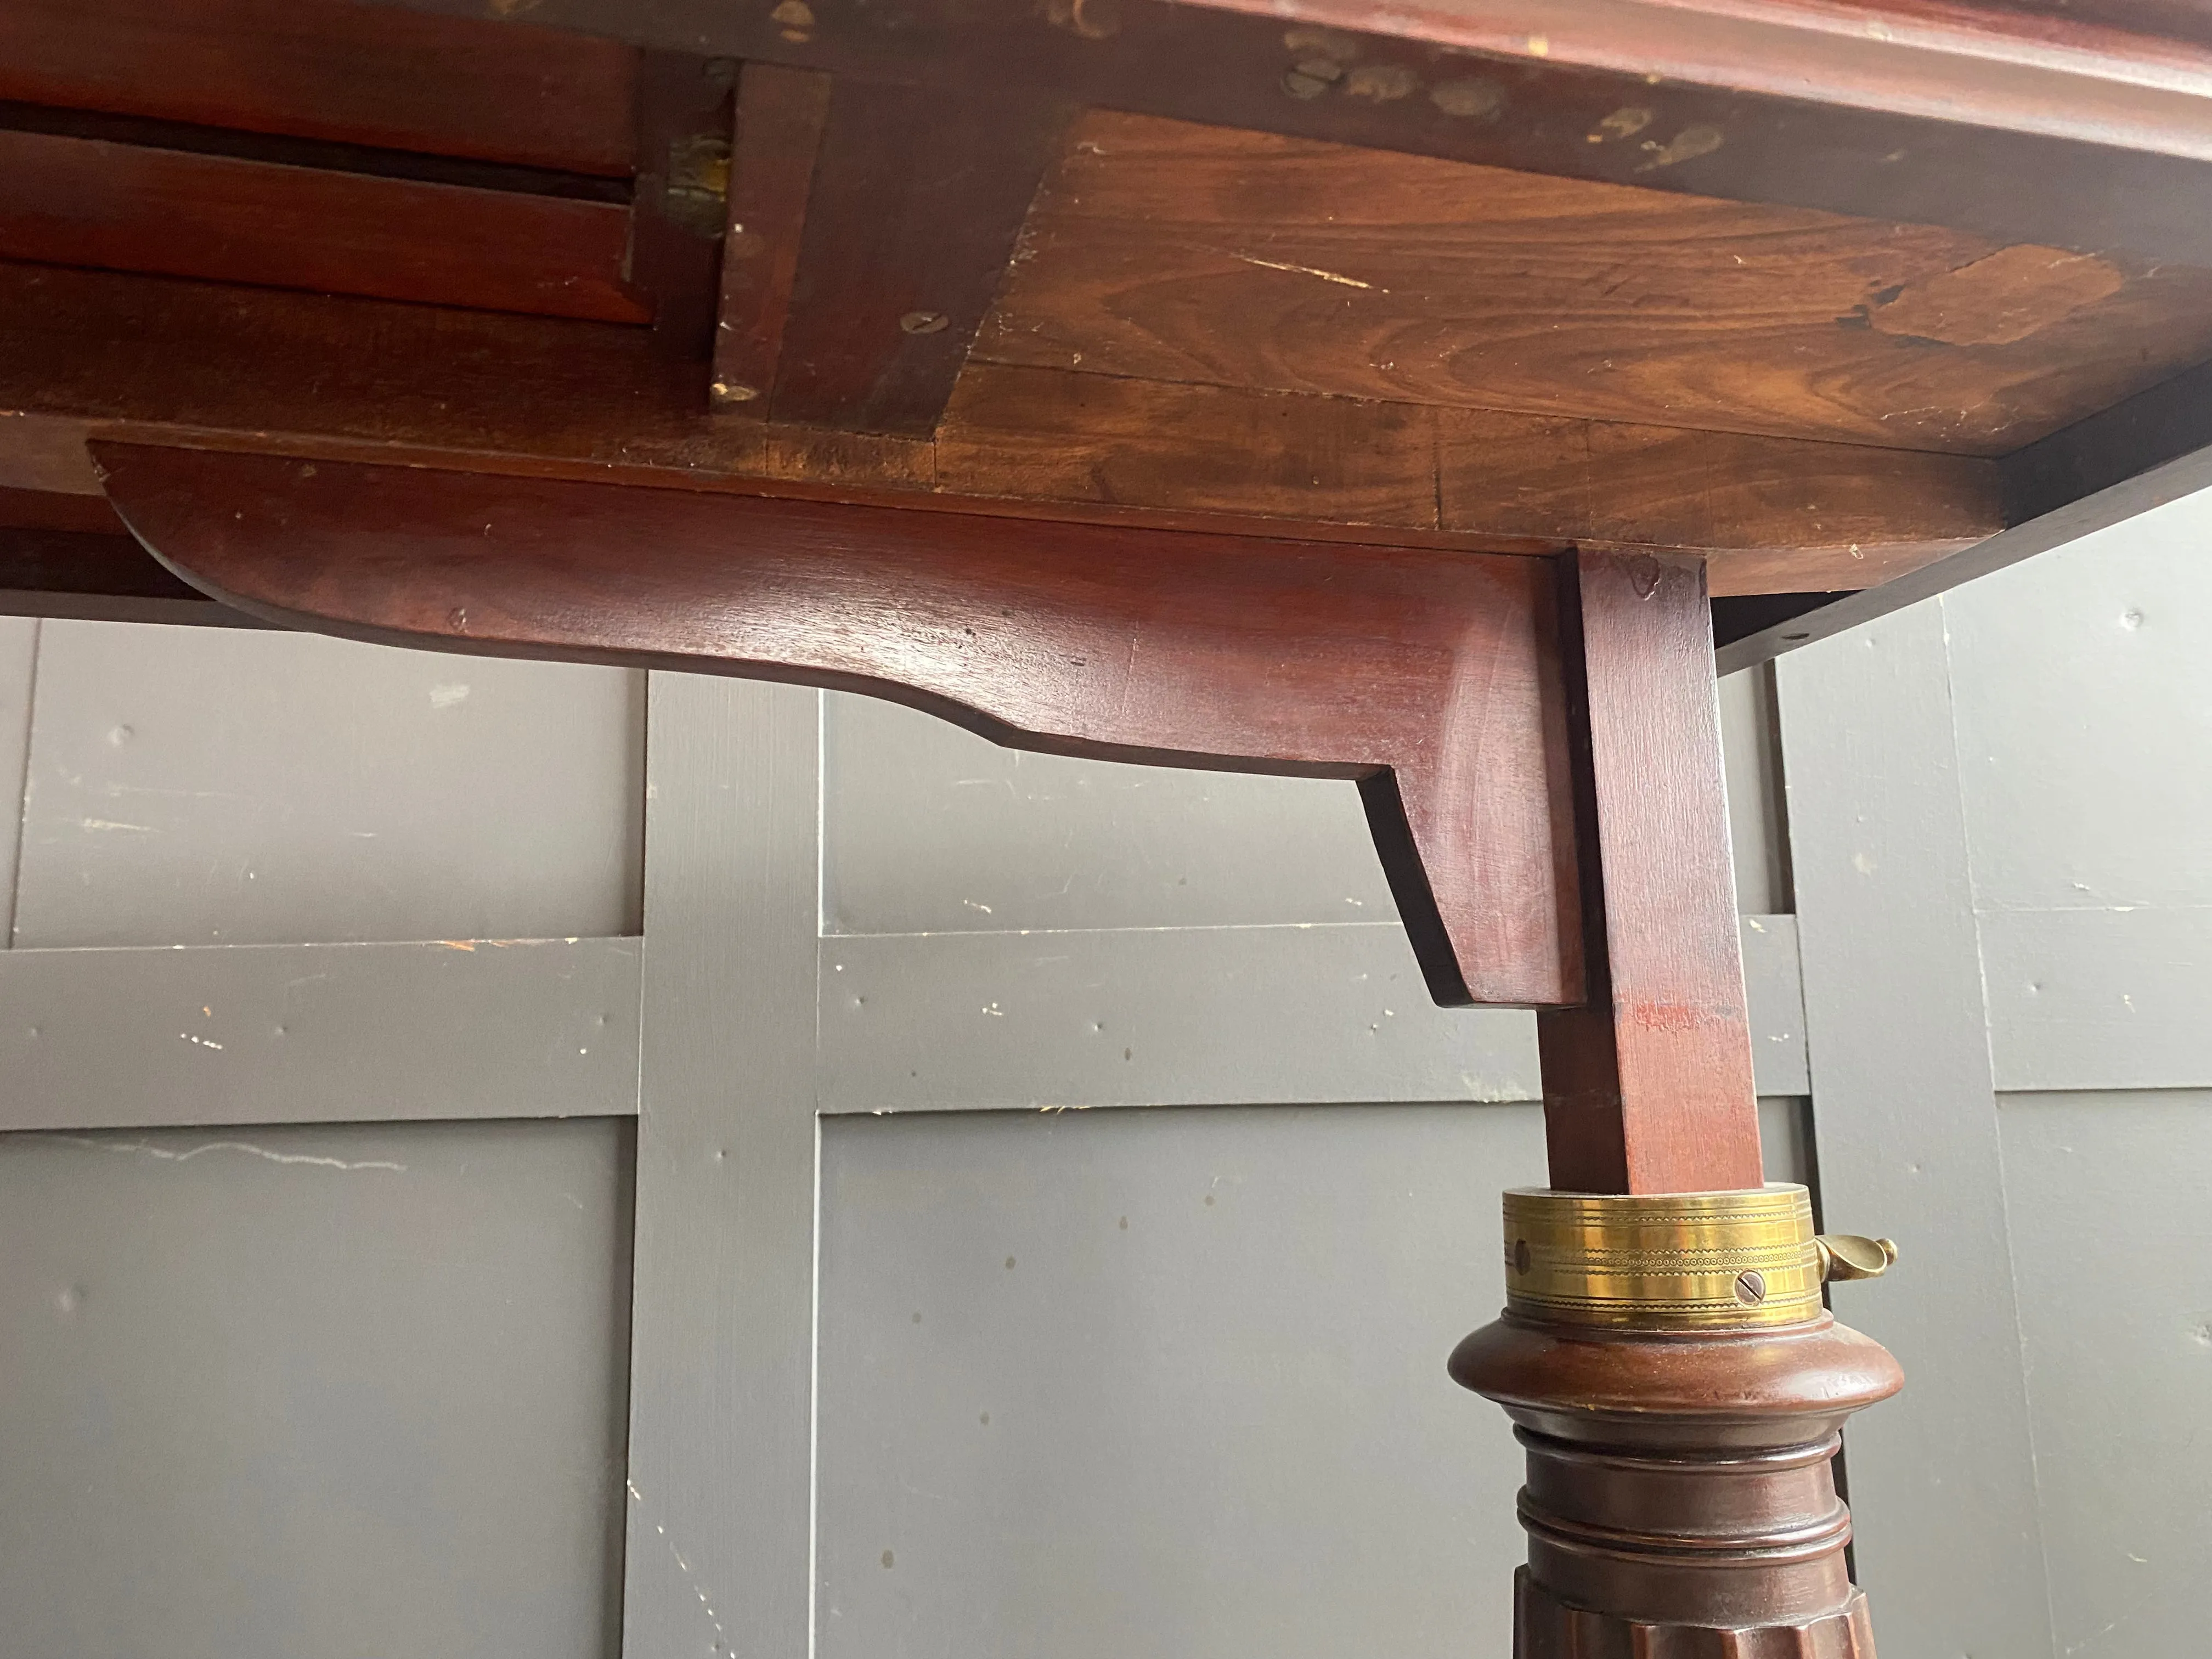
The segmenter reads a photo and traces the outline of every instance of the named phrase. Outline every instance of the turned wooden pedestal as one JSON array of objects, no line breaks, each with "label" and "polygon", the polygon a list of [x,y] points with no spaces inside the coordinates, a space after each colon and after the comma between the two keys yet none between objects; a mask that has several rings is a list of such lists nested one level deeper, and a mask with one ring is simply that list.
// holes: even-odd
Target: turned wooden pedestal
[{"label": "turned wooden pedestal", "polygon": [[1567,1330],[1510,1316],[1469,1335],[1451,1355],[1451,1376],[1505,1407],[1527,1451],[1528,1480],[1518,1504],[1530,1553],[1516,1586],[1516,1659],[1873,1659],[1866,1600],[1850,1582],[1844,1555],[1851,1525],[1831,1474],[1841,1425],[1850,1413],[1896,1393],[1902,1374],[1884,1348],[1827,1318],[1766,1331],[1695,1336]]}]

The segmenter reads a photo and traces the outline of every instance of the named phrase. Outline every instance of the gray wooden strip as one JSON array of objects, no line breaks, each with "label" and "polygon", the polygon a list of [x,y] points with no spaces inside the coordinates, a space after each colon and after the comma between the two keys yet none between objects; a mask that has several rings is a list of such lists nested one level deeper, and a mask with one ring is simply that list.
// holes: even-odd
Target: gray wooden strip
[{"label": "gray wooden strip", "polygon": [[1720,673],[1729,674],[1868,623],[1968,582],[2212,487],[2212,448],[2207,448],[2141,474],[1915,570],[1721,647],[1716,657]]},{"label": "gray wooden strip", "polygon": [[0,961],[0,1129],[626,1115],[636,1110],[640,941],[622,938],[568,940],[8,951]]},{"label": "gray wooden strip", "polygon": [[[1540,1097],[1531,1017],[1509,1010],[1440,1010],[1430,1002],[1402,932],[1394,925],[848,936],[825,940],[821,957],[821,1109],[823,1112],[1387,1101],[1524,1101]],[[1743,932],[1758,1087],[1763,1096],[1802,1095],[1807,1090],[1794,918],[1746,917]]]},{"label": "gray wooden strip", "polygon": [[813,1103],[819,694],[793,688],[659,673],[651,675],[646,958],[638,1176],[624,1652],[632,1659],[732,1654],[741,1659],[802,1659],[811,1650],[814,1261],[817,1132]]},{"label": "gray wooden strip", "polygon": [[0,617],[0,950],[12,944],[36,657],[40,623],[29,619]]},{"label": "gray wooden strip", "polygon": [[1837,1314],[1888,1345],[1906,1369],[1906,1394],[1859,1417],[1846,1437],[1850,1494],[1860,1523],[1856,1557],[1886,1652],[1909,1655],[2050,1656],[2053,1652],[1994,1091],[1970,888],[1942,612],[1928,605],[1782,661],[1778,669],[1823,1218],[1832,1229],[1893,1235],[1904,1248],[1899,1268],[1881,1282],[1838,1287]]},{"label": "gray wooden strip", "polygon": [[1990,1008],[1990,1038],[1997,1088],[2008,1091],[2212,1087],[2212,908],[1999,911],[1979,918]]}]

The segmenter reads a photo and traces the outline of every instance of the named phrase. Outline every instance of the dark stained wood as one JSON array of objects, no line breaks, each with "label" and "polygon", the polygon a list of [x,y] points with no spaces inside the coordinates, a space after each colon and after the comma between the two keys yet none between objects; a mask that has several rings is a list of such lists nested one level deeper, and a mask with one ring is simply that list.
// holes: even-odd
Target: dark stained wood
[{"label": "dark stained wood", "polygon": [[441,19],[340,0],[10,0],[0,9],[0,99],[611,176],[631,172],[635,52],[612,42],[480,18]]},{"label": "dark stained wood", "polygon": [[[1203,511],[1273,514],[1300,501],[1330,502],[1330,516],[1352,523],[1433,528],[1437,525],[1438,477],[1434,411],[1415,406],[1308,397],[977,364],[962,380],[938,438],[938,478],[944,488],[965,493],[1105,502],[1150,502]],[[1557,538],[1540,513],[1516,520],[1514,532],[1540,541]]]},{"label": "dark stained wood", "polygon": [[[81,447],[93,423],[151,438],[479,469],[862,499],[999,515],[1125,522],[1360,542],[1386,525],[1391,541],[1468,550],[1553,552],[1593,529],[1585,499],[1560,494],[1560,471],[1580,468],[1586,435],[1527,418],[1521,440],[1443,444],[1449,524],[1436,528],[1438,454],[1429,410],[981,366],[971,368],[937,443],[717,418],[708,410],[705,368],[656,356],[641,329],[0,263],[0,483],[82,492],[96,489]],[[1887,495],[1896,516],[1886,536],[1795,561],[1789,551],[1838,481],[1826,446],[1779,447],[1773,477],[1730,495],[1729,544],[1711,549],[1724,579],[1740,556],[1757,579],[1786,592],[1855,586],[1893,549],[1988,530],[1986,463],[1952,459],[1919,474],[1920,458],[1860,451],[1881,483],[1849,499]],[[1626,542],[1660,546],[1693,521],[1667,467],[1623,467],[1607,524]],[[1634,491],[1649,503],[1651,534],[1638,534]],[[1818,495],[1790,491],[1792,475],[1823,484]],[[1528,509],[1528,502],[1562,501],[1556,520]],[[1669,465],[1690,473],[1696,445]]]},{"label": "dark stained wood", "polygon": [[[1814,0],[1761,7],[1758,20],[1686,0],[1548,0],[1429,10],[1382,22],[1368,0],[1306,0],[1243,10],[1161,0],[826,0],[804,7],[805,27],[718,0],[672,0],[647,9],[613,0],[543,0],[532,21],[629,39],[938,88],[947,100],[1022,88],[1092,106],[1547,173],[1966,230],[1991,239],[2160,261],[2212,264],[2212,112],[2205,54],[2179,45],[2050,39],[2034,21],[2005,30],[1986,13],[1976,27],[1890,38],[1839,27],[1837,9]],[[1622,143],[1590,141],[1633,111],[1650,118]],[[410,0],[423,9],[472,12],[478,0]]]},{"label": "dark stained wood", "polygon": [[1520,1505],[1529,1561],[1517,1578],[1515,1659],[1875,1659],[1865,1601],[1848,1576],[1850,1520],[1832,1474],[1842,1425],[1854,1413],[1894,1395],[1904,1380],[1894,1359],[1879,1345],[1823,1316],[1814,1322],[1758,1332],[1690,1337],[1558,1328],[1518,1317],[1474,1332],[1450,1357],[1453,1378],[1504,1406],[1527,1454],[1528,1481]]},{"label": "dark stained wood", "polygon": [[1584,553],[1560,563],[1566,752],[1572,757],[1589,998],[1583,1007],[1540,1011],[1537,1023],[1552,1185],[1561,1189],[1638,1194],[1753,1188],[1763,1182],[1704,574],[1697,561],[1672,556]]},{"label": "dark stained wood", "polygon": [[1761,591],[1781,580],[1844,589],[1870,584],[1993,534],[2003,526],[1996,465],[1981,459],[1729,434],[1249,391],[979,364],[964,375],[938,441],[938,480],[946,490],[1264,514],[1324,500],[1340,520],[1570,542],[1703,550],[1713,558],[1715,592]]},{"label": "dark stained wood", "polygon": [[129,533],[103,495],[76,495],[0,486],[0,527],[68,532],[114,537]]},{"label": "dark stained wood", "polygon": [[[0,262],[0,411],[23,411],[47,488],[78,488],[58,481],[66,461],[94,489],[80,444],[88,423],[112,422],[222,433],[258,445],[368,447],[391,455],[478,465],[733,471],[757,466],[759,434],[721,431],[705,416],[704,368],[658,357],[645,330],[635,327]],[[0,458],[16,422],[0,413]]]},{"label": "dark stained wood", "polygon": [[982,358],[1125,375],[1990,455],[2015,448],[2212,355],[2212,270],[1997,243],[1960,231],[1723,200],[1099,112],[1086,116],[1034,210],[1022,259],[977,346]]},{"label": "dark stained wood", "polygon": [[2008,519],[2024,523],[2156,466],[2212,445],[2212,364],[2198,366],[2006,457],[2002,464]]},{"label": "dark stained wood", "polygon": [[130,535],[0,525],[0,615],[106,621],[258,626],[252,619],[216,603],[168,572]]},{"label": "dark stained wood", "polygon": [[637,324],[651,319],[651,307],[622,280],[630,213],[618,204],[373,176],[0,128],[0,256],[25,260],[170,274],[254,284]]},{"label": "dark stained wood", "polygon": [[1765,593],[1741,596],[1715,596],[1711,600],[1712,623],[1717,651],[1767,629],[1778,628],[1845,597],[1842,590],[1798,593]]},{"label": "dark stained wood", "polygon": [[1801,578],[1842,589],[1867,586],[1996,533],[2005,524],[1997,464],[1970,458],[1617,423],[1437,410],[1439,508],[1443,529],[1477,525],[1565,537],[1581,544],[1707,550],[1715,592],[1766,592],[1785,565]]},{"label": "dark stained wood", "polygon": [[631,179],[325,140],[210,127],[142,117],[0,100],[0,130],[86,139],[144,148],[384,178],[615,204],[627,209],[631,195]]},{"label": "dark stained wood", "polygon": [[717,406],[766,415],[768,396],[775,384],[814,169],[829,112],[830,80],[817,73],[754,63],[740,71],[711,392]]},{"label": "dark stained wood", "polygon": [[[14,490],[98,496],[101,490],[84,447],[91,425],[84,420],[10,408],[0,398],[0,486]],[[0,353],[0,375],[4,375],[6,356]]]},{"label": "dark stained wood", "polygon": [[733,62],[684,53],[647,52],[640,60],[637,80],[637,168],[628,275],[653,300],[654,344],[665,356],[705,361],[712,356],[719,303],[721,246],[727,222],[727,193],[737,68]]},{"label": "dark stained wood", "polygon": [[605,660],[793,680],[891,696],[929,709],[1012,746],[1123,760],[1359,779],[1384,864],[1433,993],[1443,1003],[1559,1004],[1583,995],[1572,833],[1565,814],[1551,563],[1532,559],[1034,523],[690,492],[526,480],[100,442],[94,447],[111,499],[137,536],[204,592],[280,624],[472,652]]},{"label": "dark stained wood", "polygon": [[932,89],[840,76],[833,86],[783,334],[771,409],[776,420],[920,437],[934,430],[984,315],[998,289],[1039,180],[1059,153],[1073,108],[1014,85],[952,104]]}]

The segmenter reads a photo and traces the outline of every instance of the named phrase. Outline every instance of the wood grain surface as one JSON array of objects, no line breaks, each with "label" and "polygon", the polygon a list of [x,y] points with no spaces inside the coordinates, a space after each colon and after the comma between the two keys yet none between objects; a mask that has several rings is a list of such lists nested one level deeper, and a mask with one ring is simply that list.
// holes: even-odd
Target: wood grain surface
[{"label": "wood grain surface", "polygon": [[781,355],[815,167],[829,114],[830,77],[814,72],[757,64],[743,67],[738,83],[711,392],[717,407],[765,416]]},{"label": "wood grain surface", "polygon": [[[1096,106],[1556,174],[1965,230],[1992,239],[2169,262],[2212,264],[2212,55],[2197,47],[1979,12],[1946,21],[1904,0],[1889,7],[1898,27],[1871,30],[1886,15],[1817,0],[1510,0],[1392,12],[1364,0],[823,0],[798,11],[674,0],[642,9],[623,0],[539,0],[532,22],[928,88],[967,108],[1016,88]],[[1650,120],[1628,143],[1590,142],[1605,123],[1640,110]],[[406,0],[413,8],[476,15],[482,0]]]},{"label": "wood grain surface", "polygon": [[10,0],[0,9],[0,99],[618,177],[631,172],[635,52],[608,40],[471,17],[443,19],[342,0]]},{"label": "wood grain surface", "polygon": [[289,626],[486,653],[578,658],[824,684],[908,701],[1013,746],[1128,761],[1358,779],[1397,901],[1437,1000],[1530,1005],[1575,1002],[1582,994],[1572,830],[1567,823],[1549,561],[991,520],[917,512],[102,443],[94,449],[118,512],[163,561],[222,602]]},{"label": "wood grain surface", "polygon": [[344,172],[0,128],[0,257],[44,263],[160,273],[264,286],[629,323],[650,321],[651,305],[623,280],[631,222],[626,205]]},{"label": "wood grain surface", "polygon": [[1711,631],[1702,569],[1692,559],[1587,553],[1561,562],[1565,727],[1575,764],[1589,997],[1584,1006],[1540,1012],[1538,1027],[1552,1185],[1571,1190],[1639,1193],[1747,1189],[1764,1181],[1729,839]]},{"label": "wood grain surface", "polygon": [[[1989,455],[2014,448],[2212,355],[2212,270],[1996,243],[1964,232],[1452,162],[1098,111],[1087,116],[1030,219],[1023,257],[977,348],[989,360],[1120,374]],[[1592,138],[1632,148],[1644,128],[1632,111]]]},{"label": "wood grain surface", "polygon": [[[1591,538],[1714,554],[1717,592],[1850,589],[1998,528],[1989,463],[1869,449],[1602,430],[1536,417],[1504,416],[1462,434],[1426,409],[972,365],[935,444],[717,417],[708,409],[705,367],[661,357],[638,328],[0,263],[0,481],[82,491],[94,488],[81,446],[88,428],[353,459],[402,459],[447,466],[915,502],[1000,515],[1148,521],[1357,542],[1389,526],[1390,539],[1475,550],[1545,551]],[[1707,490],[1726,468],[1735,483]]]},{"label": "wood grain surface", "polygon": [[1003,276],[1040,179],[1060,154],[1073,107],[1013,86],[949,113],[941,98],[925,88],[838,76],[820,141],[777,365],[771,413],[781,421],[922,438],[934,430]]}]

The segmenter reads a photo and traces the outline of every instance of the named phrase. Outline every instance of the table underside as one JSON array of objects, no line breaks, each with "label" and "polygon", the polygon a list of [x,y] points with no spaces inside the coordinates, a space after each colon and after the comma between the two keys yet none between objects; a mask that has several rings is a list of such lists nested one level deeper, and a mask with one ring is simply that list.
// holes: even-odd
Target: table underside
[{"label": "table underside", "polygon": [[[191,617],[200,601],[125,544],[82,446],[93,435],[552,477],[1501,553],[1634,548],[1705,556],[1723,641],[1855,592],[1940,566],[2005,531],[2197,447],[2212,305],[2212,48],[2195,9],[2144,0],[1889,9],[1941,46],[1865,65],[1832,28],[1745,33],[1735,0],[1496,3],[1388,33],[1344,7],[1305,7],[1306,21],[1138,0],[1004,7],[679,4],[645,24],[592,0],[536,5],[524,22],[337,3],[13,0],[0,14],[0,529],[12,609]],[[1704,84],[1610,61],[1674,40]],[[1559,20],[1559,39],[1516,32],[1522,12]]]}]

